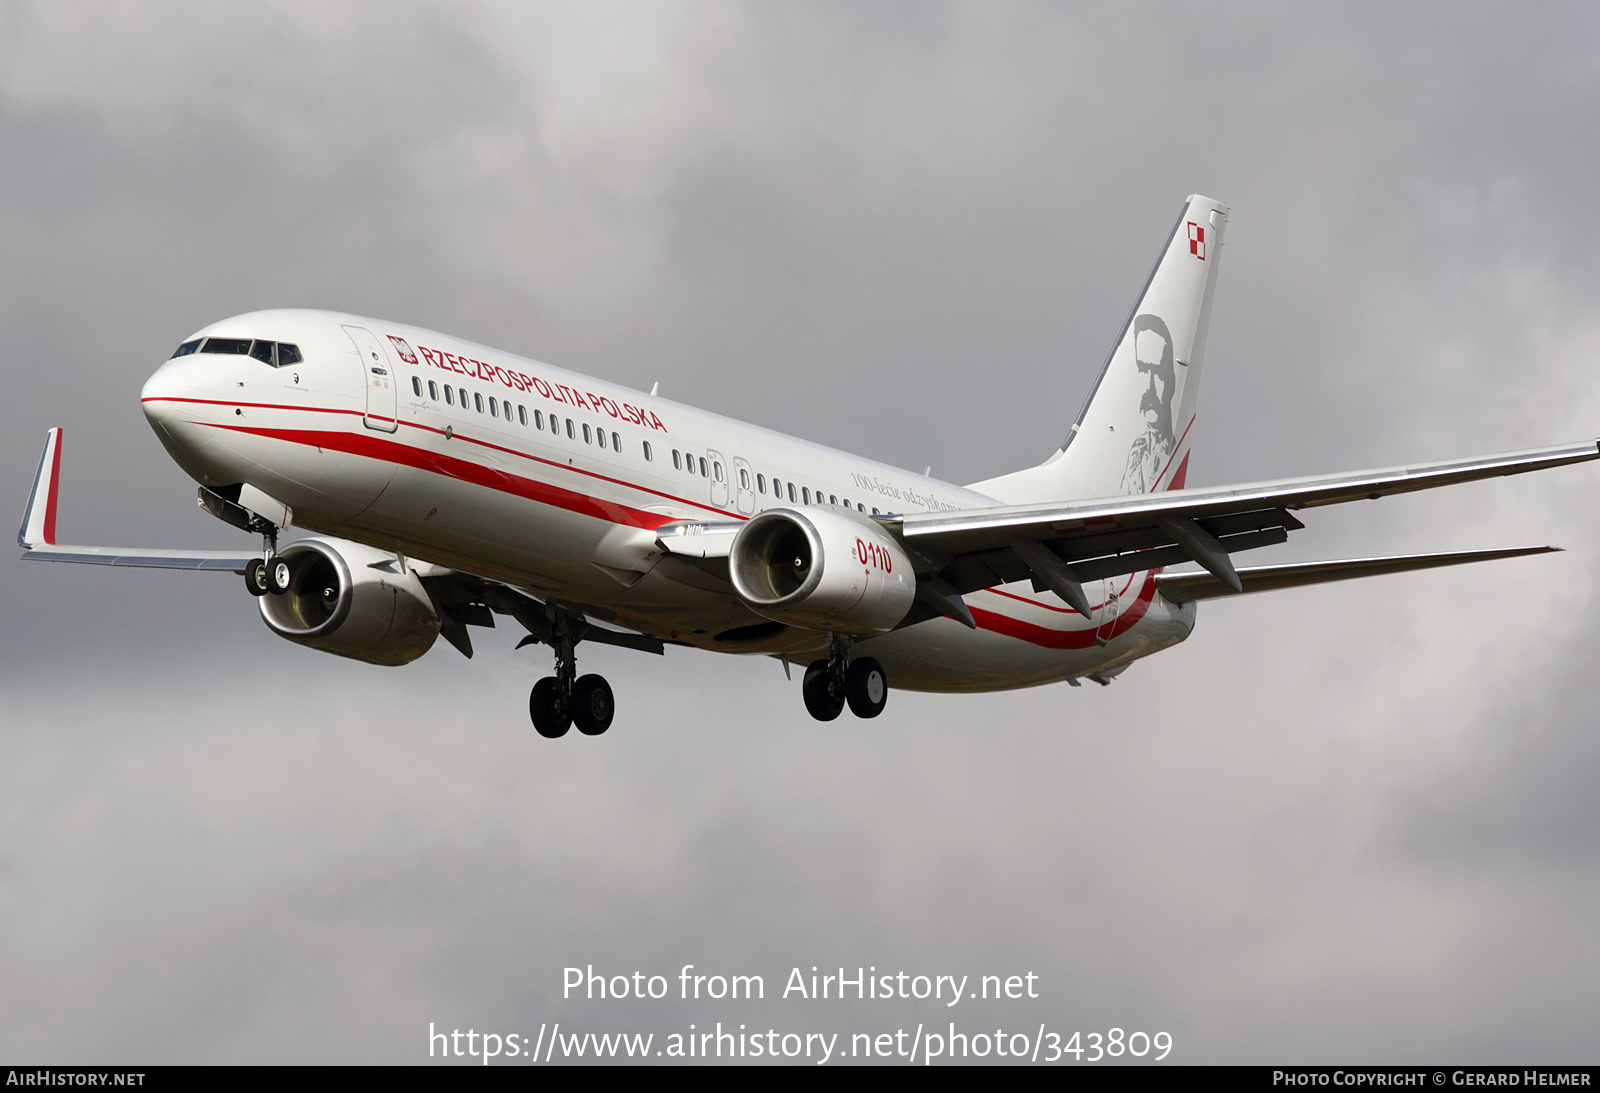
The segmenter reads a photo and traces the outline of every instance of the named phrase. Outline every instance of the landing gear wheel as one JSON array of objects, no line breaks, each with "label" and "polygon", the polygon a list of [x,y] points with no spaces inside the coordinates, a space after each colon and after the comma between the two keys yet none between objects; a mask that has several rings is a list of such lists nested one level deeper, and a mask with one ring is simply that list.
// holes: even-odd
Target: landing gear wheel
[{"label": "landing gear wheel", "polygon": [[556,677],[545,677],[538,681],[532,689],[529,706],[531,719],[538,733],[544,738],[559,738],[567,732],[572,720],[570,705],[567,697],[563,696]]},{"label": "landing gear wheel", "polygon": [[845,704],[845,698],[837,686],[828,660],[816,660],[808,667],[803,678],[803,698],[808,711],[818,721],[831,721],[839,716]]},{"label": "landing gear wheel", "polygon": [[607,681],[599,674],[588,674],[577,679],[573,684],[571,702],[572,720],[581,733],[590,736],[602,735],[609,728],[615,712],[613,693]]},{"label": "landing gear wheel", "polygon": [[269,592],[274,595],[285,595],[289,590],[292,577],[292,572],[288,563],[281,556],[274,556],[265,564],[268,588]]},{"label": "landing gear wheel", "polygon": [[247,565],[245,571],[245,581],[248,592],[253,596],[258,597],[266,595],[269,591],[267,568],[265,562],[259,558],[254,558]]},{"label": "landing gear wheel", "polygon": [[850,662],[845,675],[845,694],[852,712],[862,718],[872,718],[878,716],[886,705],[888,691],[886,675],[882,666],[874,657],[860,657]]}]

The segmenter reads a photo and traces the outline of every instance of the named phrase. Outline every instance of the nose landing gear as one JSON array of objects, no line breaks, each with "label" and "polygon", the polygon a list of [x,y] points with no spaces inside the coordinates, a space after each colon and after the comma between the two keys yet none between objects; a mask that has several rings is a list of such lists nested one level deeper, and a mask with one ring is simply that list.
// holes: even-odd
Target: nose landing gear
[{"label": "nose landing gear", "polygon": [[802,684],[803,698],[808,712],[819,721],[836,720],[847,703],[856,717],[867,718],[877,717],[886,705],[888,693],[887,676],[880,662],[871,657],[848,658],[849,639],[843,635],[829,634],[830,657],[812,662],[806,670]]},{"label": "nose landing gear", "polygon": [[252,560],[245,568],[245,581],[248,592],[253,596],[282,595],[288,592],[293,577],[289,564],[276,553],[276,527],[271,532],[263,534],[263,557]]}]

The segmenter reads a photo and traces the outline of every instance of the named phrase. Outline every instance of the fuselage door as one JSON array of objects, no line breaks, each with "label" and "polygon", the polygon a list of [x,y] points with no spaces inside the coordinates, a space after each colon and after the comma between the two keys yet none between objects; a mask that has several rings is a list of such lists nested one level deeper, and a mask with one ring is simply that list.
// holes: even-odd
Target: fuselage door
[{"label": "fuselage door", "polygon": [[740,457],[733,457],[732,466],[737,510],[743,514],[752,514],[755,508],[754,473],[747,461]]},{"label": "fuselage door", "polygon": [[365,425],[372,429],[391,432],[397,431],[397,380],[391,360],[377,338],[366,328],[344,324],[344,329],[354,343],[362,368],[363,382],[366,390]]},{"label": "fuselage door", "polygon": [[726,508],[729,501],[729,481],[730,473],[724,457],[719,452],[708,450],[706,456],[708,464],[711,502],[715,507]]}]

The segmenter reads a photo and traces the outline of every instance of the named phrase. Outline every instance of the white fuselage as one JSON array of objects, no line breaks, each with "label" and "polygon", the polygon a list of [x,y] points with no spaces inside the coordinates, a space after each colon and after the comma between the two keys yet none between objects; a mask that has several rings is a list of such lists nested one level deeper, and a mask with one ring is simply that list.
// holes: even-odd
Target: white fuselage
[{"label": "white fuselage", "polygon": [[[174,459],[201,484],[219,488],[244,482],[292,507],[294,525],[513,585],[602,621],[715,651],[774,654],[799,662],[825,653],[822,633],[774,627],[745,607],[725,578],[674,554],[630,570],[618,551],[641,534],[668,522],[742,520],[767,508],[819,506],[885,513],[984,508],[1009,501],[451,337],[401,324],[319,311],[285,310],[237,315],[193,335],[273,340],[297,346],[302,360],[278,368],[249,357],[197,352],[169,360],[144,385],[143,410]],[[1028,583],[967,594],[977,630],[941,617],[856,643],[882,662],[896,688],[983,692],[1103,673],[1183,640],[1193,627],[1194,605],[1171,605],[1158,594],[1150,572],[1086,584],[1094,612],[1088,620]]]}]

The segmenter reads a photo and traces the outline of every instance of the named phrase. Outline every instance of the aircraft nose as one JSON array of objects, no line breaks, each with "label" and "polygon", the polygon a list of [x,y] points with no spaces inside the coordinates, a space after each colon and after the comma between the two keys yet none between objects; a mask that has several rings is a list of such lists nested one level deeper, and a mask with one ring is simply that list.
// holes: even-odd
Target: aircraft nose
[{"label": "aircraft nose", "polygon": [[162,365],[148,378],[141,391],[141,407],[153,427],[159,427],[181,420],[185,415],[185,407],[198,405],[215,395],[205,389],[202,378],[193,364],[184,359],[175,359]]},{"label": "aircraft nose", "polygon": [[174,460],[194,477],[205,481],[212,460],[215,430],[205,424],[218,402],[217,392],[212,390],[203,368],[190,357],[171,359],[157,369],[145,383],[141,392],[141,407],[151,427]]}]

